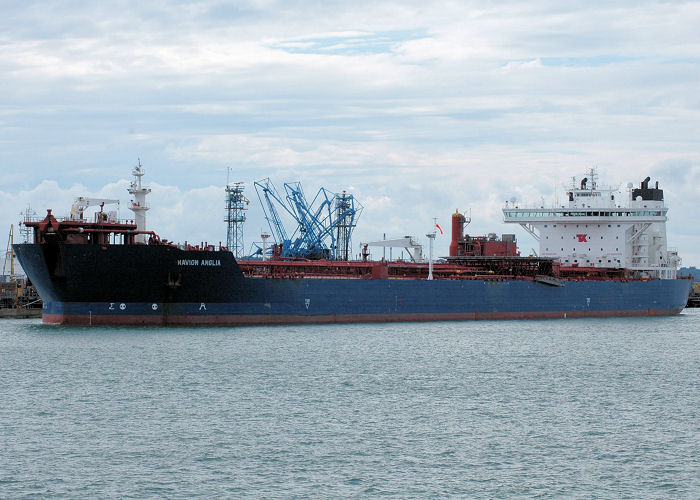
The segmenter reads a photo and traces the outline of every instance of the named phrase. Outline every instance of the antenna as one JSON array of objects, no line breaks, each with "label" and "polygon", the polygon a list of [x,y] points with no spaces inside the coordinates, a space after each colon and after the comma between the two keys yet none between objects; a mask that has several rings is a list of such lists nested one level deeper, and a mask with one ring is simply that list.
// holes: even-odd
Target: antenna
[{"label": "antenna", "polygon": [[33,229],[25,225],[24,222],[28,222],[31,221],[37,217],[37,213],[33,210],[32,210],[30,205],[28,204],[24,212],[20,212],[21,219],[18,227],[24,243],[30,243],[30,237],[33,233]]}]

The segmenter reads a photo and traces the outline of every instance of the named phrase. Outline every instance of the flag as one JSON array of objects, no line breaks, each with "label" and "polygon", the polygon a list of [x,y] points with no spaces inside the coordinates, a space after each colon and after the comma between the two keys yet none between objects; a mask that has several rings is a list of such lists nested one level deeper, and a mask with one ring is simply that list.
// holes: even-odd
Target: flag
[{"label": "flag", "polygon": [[444,234],[442,229],[439,224],[436,223],[435,225],[440,232],[440,234]]}]

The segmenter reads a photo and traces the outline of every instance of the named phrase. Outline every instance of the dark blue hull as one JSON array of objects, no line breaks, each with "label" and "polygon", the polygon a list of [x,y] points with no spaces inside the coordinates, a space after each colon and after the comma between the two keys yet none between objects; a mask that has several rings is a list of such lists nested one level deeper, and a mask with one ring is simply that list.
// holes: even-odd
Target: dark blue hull
[{"label": "dark blue hull", "polygon": [[93,245],[16,245],[18,258],[44,300],[44,321],[51,323],[84,324],[275,324],[298,323],[454,320],[582,317],[591,316],[663,315],[678,314],[686,304],[690,286],[690,280],[610,281],[563,281],[560,286],[529,280],[484,281],[476,280],[356,279],[304,278],[260,278],[244,277],[230,252],[183,251],[173,247],[144,245],[100,247]]}]

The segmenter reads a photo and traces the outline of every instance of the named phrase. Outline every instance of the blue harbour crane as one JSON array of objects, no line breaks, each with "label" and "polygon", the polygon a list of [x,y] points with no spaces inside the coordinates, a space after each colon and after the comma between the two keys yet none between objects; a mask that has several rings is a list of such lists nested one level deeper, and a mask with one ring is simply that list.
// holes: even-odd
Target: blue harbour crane
[{"label": "blue harbour crane", "polygon": [[[363,207],[353,196],[346,193],[336,194],[324,188],[320,188],[313,200],[309,203],[299,182],[284,184],[285,196],[283,198],[268,178],[255,182],[255,187],[267,221],[281,257],[319,259],[348,260],[350,256],[350,242],[352,233]],[[285,214],[296,226],[289,238],[280,214]]]},{"label": "blue harbour crane", "polygon": [[281,254],[285,255],[291,243],[288,237],[276,206],[280,207],[289,214],[288,208],[269,178],[261,180],[254,183],[257,195],[262,207],[265,218],[268,222],[274,240],[276,244],[281,245]]}]

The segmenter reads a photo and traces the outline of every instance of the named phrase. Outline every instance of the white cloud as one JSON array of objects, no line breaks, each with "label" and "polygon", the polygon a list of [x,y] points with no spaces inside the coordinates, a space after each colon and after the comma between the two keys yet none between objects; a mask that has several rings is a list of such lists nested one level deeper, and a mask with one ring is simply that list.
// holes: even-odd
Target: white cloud
[{"label": "white cloud", "polygon": [[510,61],[503,66],[504,71],[511,71],[521,69],[526,69],[542,68],[543,66],[542,62],[540,58],[538,58],[528,61]]}]

